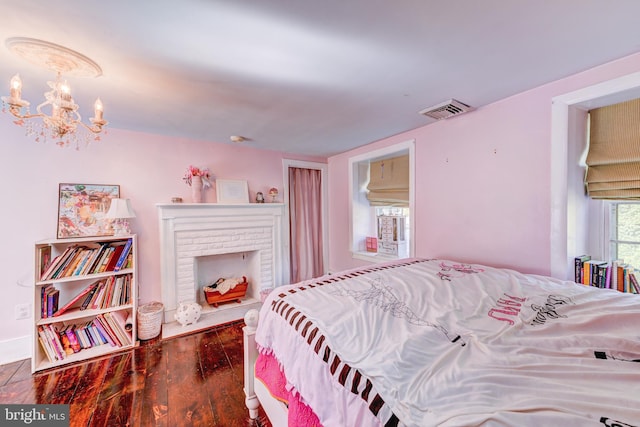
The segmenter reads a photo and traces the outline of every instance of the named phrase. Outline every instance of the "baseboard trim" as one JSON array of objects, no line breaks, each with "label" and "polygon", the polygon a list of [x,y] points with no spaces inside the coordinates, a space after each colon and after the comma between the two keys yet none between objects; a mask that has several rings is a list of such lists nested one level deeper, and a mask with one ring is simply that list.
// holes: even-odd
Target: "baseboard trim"
[{"label": "baseboard trim", "polygon": [[27,335],[27,336],[20,337],[13,339],[0,342],[0,364],[6,364],[25,359],[31,358],[31,336]]}]

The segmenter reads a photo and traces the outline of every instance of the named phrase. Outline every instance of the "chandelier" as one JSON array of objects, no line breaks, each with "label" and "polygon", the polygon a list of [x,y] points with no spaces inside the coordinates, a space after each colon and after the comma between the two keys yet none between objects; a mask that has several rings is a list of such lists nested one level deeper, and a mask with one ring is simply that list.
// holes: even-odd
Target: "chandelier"
[{"label": "chandelier", "polygon": [[62,75],[96,77],[102,74],[101,68],[89,58],[68,48],[40,40],[27,38],[11,38],[6,41],[6,46],[14,53],[33,63],[44,67],[56,72],[56,79],[47,83],[50,90],[44,93],[44,101],[37,106],[35,114],[29,111],[30,103],[22,98],[22,81],[17,73],[10,81],[10,96],[2,96],[3,107],[2,111],[11,113],[16,119],[13,123],[25,127],[27,136],[35,136],[36,141],[56,140],[56,144],[63,147],[74,144],[77,150],[83,141],[86,145],[92,140],[99,141],[104,127],[108,122],[103,119],[103,106],[101,100],[97,99],[94,105],[94,117],[89,119],[91,124],[85,124],[71,95],[71,88]]}]

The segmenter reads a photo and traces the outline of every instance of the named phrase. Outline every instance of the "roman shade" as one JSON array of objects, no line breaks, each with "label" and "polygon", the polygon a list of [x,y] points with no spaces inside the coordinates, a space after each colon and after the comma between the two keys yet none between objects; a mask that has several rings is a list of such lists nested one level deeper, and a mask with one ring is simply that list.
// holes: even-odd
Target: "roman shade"
[{"label": "roman shade", "polygon": [[640,98],[630,101],[590,110],[590,134],[588,154],[586,159],[587,167],[585,178],[587,193],[592,199],[618,199],[629,200],[640,199]]},{"label": "roman shade", "polygon": [[371,206],[390,206],[409,207],[409,191],[410,187],[409,176],[409,156],[406,155],[370,162],[370,179],[367,188],[368,192],[367,197]]}]

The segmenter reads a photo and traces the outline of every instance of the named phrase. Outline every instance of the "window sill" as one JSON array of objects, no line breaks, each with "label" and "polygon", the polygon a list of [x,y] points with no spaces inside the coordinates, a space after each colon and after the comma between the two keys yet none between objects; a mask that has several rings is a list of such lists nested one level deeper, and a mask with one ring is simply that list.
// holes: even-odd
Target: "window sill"
[{"label": "window sill", "polygon": [[374,263],[379,263],[401,259],[404,259],[397,256],[385,254],[376,253],[368,252],[352,252],[352,258],[355,259],[366,261]]}]

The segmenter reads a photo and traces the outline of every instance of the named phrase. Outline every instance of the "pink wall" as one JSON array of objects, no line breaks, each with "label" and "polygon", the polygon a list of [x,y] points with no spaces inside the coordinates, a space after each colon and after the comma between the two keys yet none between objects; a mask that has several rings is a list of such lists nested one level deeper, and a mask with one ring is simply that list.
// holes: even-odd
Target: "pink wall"
[{"label": "pink wall", "polygon": [[640,70],[640,53],[508,98],[455,118],[435,123],[329,158],[330,210],[330,269],[336,271],[366,264],[352,258],[349,252],[349,223],[348,164],[349,157],[412,139],[416,140],[416,204],[413,222],[416,232],[416,256],[441,258],[513,268],[525,272],[550,275],[551,219],[550,189],[552,185],[567,185],[561,182],[551,183],[551,102],[553,97]]},{"label": "pink wall", "polygon": [[[316,157],[290,155],[279,152],[254,149],[247,145],[221,144],[167,137],[110,129],[102,141],[79,150],[58,148],[54,143],[36,143],[32,138],[24,136],[24,129],[14,125],[7,114],[0,114],[0,167],[2,208],[0,214],[4,244],[0,245],[0,267],[4,297],[0,299],[0,352],[4,351],[3,342],[31,334],[31,320],[14,320],[14,304],[33,303],[32,291],[34,271],[33,245],[36,241],[56,237],[58,183],[64,182],[116,184],[121,185],[121,196],[130,198],[137,216],[132,222],[132,230],[139,235],[139,286],[141,303],[161,299],[160,291],[159,242],[156,204],[170,202],[172,197],[177,196],[189,202],[190,188],[181,180],[186,169],[191,164],[202,167],[209,167],[215,178],[247,179],[252,201],[257,191],[265,192],[273,186],[283,189],[282,159],[290,159],[325,162]],[[215,190],[209,188],[205,193],[207,203],[215,201]]]}]

